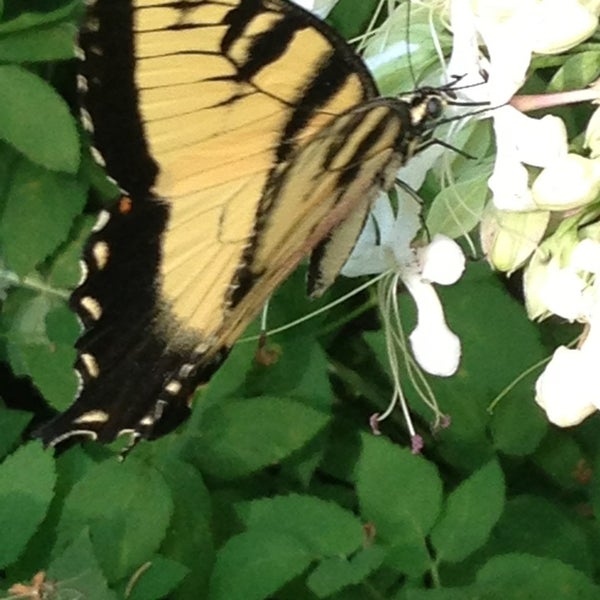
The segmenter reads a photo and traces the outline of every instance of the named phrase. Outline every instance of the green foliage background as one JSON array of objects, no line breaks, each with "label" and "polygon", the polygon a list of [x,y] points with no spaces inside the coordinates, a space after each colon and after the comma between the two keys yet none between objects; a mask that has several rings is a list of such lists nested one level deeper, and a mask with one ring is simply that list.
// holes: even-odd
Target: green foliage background
[{"label": "green foliage background", "polygon": [[[450,428],[428,434],[431,415],[417,402],[412,406],[426,446],[421,456],[412,455],[399,413],[384,423],[381,438],[370,434],[368,416],[385,407],[392,394],[388,361],[373,298],[364,294],[271,340],[280,359],[269,367],[254,364],[255,343],[240,343],[206,389],[198,391],[192,419],[171,436],[141,445],[121,464],[117,459],[119,448],[86,443],[55,454],[28,438],[31,423],[47,419],[49,413],[8,372],[32,382],[49,406],[61,411],[71,403],[76,388],[73,344],[80,330],[65,301],[79,279],[78,258],[95,210],[113,191],[91,159],[75,115],[73,40],[84,8],[79,0],[62,0],[49,9],[47,2],[0,2],[0,291],[3,301],[0,317],[0,358],[5,364],[0,405],[0,591],[46,570],[46,598],[250,600],[490,599],[523,598],[600,598],[600,538],[595,512],[600,506],[600,488],[594,477],[600,449],[597,416],[575,430],[550,428],[532,398],[537,369],[510,386],[522,373],[551,354],[555,345],[576,335],[561,324],[533,325],[501,279],[480,261],[473,261],[460,284],[441,291],[449,322],[464,342],[462,367],[454,378],[430,381],[443,410],[453,418]],[[272,325],[288,323],[351,289],[356,282],[342,281],[325,300],[310,303],[304,299],[302,273],[296,273],[275,296],[270,317]],[[362,31],[366,15],[348,9],[352,0],[341,0],[331,20],[348,35]],[[578,60],[576,53],[543,66],[556,81],[566,60]],[[425,185],[432,199],[439,191],[432,180]],[[506,391],[492,413],[488,405]],[[599,51],[591,41],[583,54]],[[414,318],[406,300],[406,321]],[[406,394],[414,400],[414,392],[407,381]]]}]

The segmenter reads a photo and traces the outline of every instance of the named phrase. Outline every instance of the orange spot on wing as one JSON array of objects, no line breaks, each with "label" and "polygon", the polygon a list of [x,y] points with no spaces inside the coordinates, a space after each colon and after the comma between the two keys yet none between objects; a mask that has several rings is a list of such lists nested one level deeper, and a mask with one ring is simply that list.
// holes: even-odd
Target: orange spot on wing
[{"label": "orange spot on wing", "polygon": [[119,203],[118,208],[119,213],[125,215],[131,212],[132,208],[132,200],[128,197],[124,196],[120,199]]}]

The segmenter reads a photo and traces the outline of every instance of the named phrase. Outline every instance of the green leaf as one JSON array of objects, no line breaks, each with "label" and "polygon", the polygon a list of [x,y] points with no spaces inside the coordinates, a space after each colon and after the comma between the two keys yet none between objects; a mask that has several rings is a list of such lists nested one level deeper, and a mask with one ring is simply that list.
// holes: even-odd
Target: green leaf
[{"label": "green leaf", "polygon": [[210,585],[209,600],[262,600],[270,596],[285,584],[302,573],[309,565],[313,559],[310,553],[300,545],[297,539],[279,532],[252,531],[233,537],[219,550]]},{"label": "green leaf", "polygon": [[349,560],[339,557],[333,557],[323,560],[308,577],[307,582],[309,588],[320,598],[325,598],[337,592],[350,585],[355,585],[361,583],[373,572],[380,567],[385,557],[385,552],[381,547],[371,546],[360,551]]},{"label": "green leaf", "polygon": [[540,444],[532,458],[536,466],[543,470],[546,475],[563,488],[569,490],[585,485],[592,475],[592,467],[583,449],[566,431],[555,428],[549,428],[546,435]]},{"label": "green leaf", "polygon": [[49,256],[68,236],[72,226],[74,217],[80,213],[86,201],[86,188],[70,176],[51,172],[22,161],[15,170],[7,197],[0,227],[0,237],[6,264],[20,276],[26,275]]},{"label": "green leaf", "polygon": [[48,579],[54,582],[58,598],[84,598],[88,600],[116,600],[116,595],[109,589],[104,575],[99,565],[91,543],[88,530],[84,529],[52,562],[48,569]]},{"label": "green leaf", "polygon": [[478,573],[476,583],[469,586],[428,590],[416,590],[410,589],[398,596],[398,600],[451,600],[536,600],[540,599],[565,600],[594,600],[598,598],[600,587],[595,585],[586,576],[560,561],[523,554],[509,554],[492,558]]},{"label": "green leaf", "polygon": [[350,512],[333,503],[315,497],[292,494],[287,496],[278,496],[274,498],[265,498],[238,505],[238,512],[246,528],[267,531],[275,531],[286,533],[299,539],[306,548],[316,555],[331,556],[347,555],[357,550],[365,540],[361,522]]},{"label": "green leaf", "polygon": [[491,430],[496,449],[509,455],[518,456],[523,456],[533,453],[540,443],[548,429],[548,423],[543,412],[536,403],[521,395],[510,395],[502,399],[494,410],[491,422]]},{"label": "green leaf", "polygon": [[417,523],[424,534],[428,533],[439,514],[442,496],[442,486],[436,467],[420,456],[412,454],[410,450],[398,446],[386,439],[367,435],[362,435],[363,449],[357,468],[357,491],[362,514],[375,522],[378,534],[385,537],[386,533],[377,522],[379,520],[393,529],[393,524],[406,518]]},{"label": "green leaf", "polygon": [[20,32],[2,33],[0,28],[0,60],[4,62],[22,63],[55,60],[65,60],[74,58],[75,54],[73,41],[77,31],[74,23],[59,23]]},{"label": "green leaf", "polygon": [[281,460],[300,448],[315,436],[327,424],[328,418],[320,412],[294,401],[283,398],[259,397],[226,402],[211,407],[202,416],[203,436],[194,441],[194,452],[203,470],[224,479],[230,479],[246,475],[273,463]]},{"label": "green leaf", "polygon": [[44,452],[39,442],[31,442],[17,450],[0,465],[0,529],[3,541],[0,545],[0,568],[5,567],[17,559],[45,517],[52,499],[56,478],[54,462],[50,453]]},{"label": "green leaf", "polygon": [[77,380],[72,367],[76,354],[73,344],[78,335],[78,328],[75,316],[62,304],[56,304],[56,300],[45,295],[33,296],[28,292],[19,291],[10,296],[11,303],[4,316],[9,322],[7,353],[10,363],[15,374],[29,376],[48,402],[57,409],[64,409],[73,401],[77,387]]},{"label": "green leaf", "polygon": [[398,447],[386,439],[363,435],[363,450],[357,466],[357,492],[361,509],[361,515],[373,522],[379,539],[385,541],[394,548],[396,559],[406,561],[397,568],[415,575],[423,571],[427,565],[424,541],[440,511],[442,496],[442,484],[435,467],[420,456],[414,455],[407,449]]},{"label": "green leaf", "polygon": [[128,600],[159,600],[166,597],[171,597],[170,595],[181,582],[188,572],[190,570],[180,563],[162,556],[157,555],[147,563],[147,567],[136,581],[130,593],[127,597]]},{"label": "green leaf", "polygon": [[441,233],[453,238],[457,238],[467,233],[477,225],[481,217],[488,193],[488,180],[491,173],[487,172],[479,172],[477,176],[469,179],[457,181],[454,185],[447,186],[436,196],[426,218],[426,226],[431,236]]},{"label": "green leaf", "polygon": [[8,453],[16,444],[19,439],[22,435],[25,428],[33,416],[29,413],[16,410],[12,410],[5,407],[0,403],[0,459],[4,458]]},{"label": "green leaf", "polygon": [[595,585],[582,573],[565,564],[558,560],[516,553],[494,557],[478,572],[476,582],[480,585],[496,589],[502,589],[505,594],[504,599],[527,600],[534,598],[550,598],[554,600],[597,600],[600,594],[600,587]]},{"label": "green leaf", "polygon": [[[69,239],[61,246],[60,251],[53,260],[46,277],[46,282],[51,288],[61,290],[70,291],[76,287],[81,278],[81,267],[80,260],[83,253],[83,248],[91,232],[92,227],[96,221],[96,217],[84,217],[76,219],[75,226],[76,230],[74,239]],[[73,232],[70,232],[70,237],[73,238]]]},{"label": "green leaf", "polygon": [[63,512],[59,526],[59,545],[67,543],[74,539],[85,526],[89,526],[95,552],[110,582],[118,580],[153,556],[165,536],[173,509],[171,496],[162,476],[153,468],[138,461],[132,456],[125,463],[119,463],[112,458],[102,463],[92,466],[74,486],[65,500]]},{"label": "green leaf", "polygon": [[[359,35],[371,17],[377,0],[365,0],[357,4],[352,3],[352,0],[340,0],[333,8],[327,19],[337,31],[347,39]],[[349,5],[353,10],[348,10]]]},{"label": "green leaf", "polygon": [[599,76],[598,61],[598,49],[585,52],[581,52],[567,58],[562,65],[556,72],[548,85],[548,92],[580,89],[584,88]]},{"label": "green leaf", "polygon": [[557,559],[583,572],[592,573],[595,560],[588,538],[588,534],[582,523],[577,520],[556,502],[545,498],[527,494],[515,497],[507,502],[505,510],[494,531],[492,550],[495,554],[514,552],[520,552]]},{"label": "green leaf", "polygon": [[[0,23],[0,35],[21,31],[33,30],[37,27],[41,27],[60,22],[73,17],[81,8],[80,4],[78,0],[72,0],[70,2],[58,7],[53,10],[41,11],[32,10],[33,6],[25,6],[30,10],[25,10],[14,18]],[[44,8],[48,5],[43,4]]]},{"label": "green leaf", "polygon": [[502,512],[504,505],[504,483],[503,474],[497,462],[491,461],[464,481],[449,495],[442,516],[431,532],[431,541],[437,552],[437,560],[442,561],[459,562],[485,543]]},{"label": "green leaf", "polygon": [[212,514],[211,500],[208,491],[198,470],[189,464],[175,459],[165,452],[160,454],[161,458],[157,465],[170,488],[173,498],[174,509],[166,537],[160,548],[162,554],[187,567],[189,571],[180,586],[169,595],[170,600],[198,599],[198,590],[207,590],[215,553],[211,520]]},{"label": "green leaf", "polygon": [[9,143],[33,162],[49,169],[74,174],[78,169],[80,157],[79,140],[75,122],[65,102],[49,84],[27,70],[13,65],[0,65],[0,107],[0,138]]},{"label": "green leaf", "polygon": [[425,590],[417,589],[410,589],[394,598],[396,600],[507,600],[507,598],[502,590],[492,590],[475,585],[470,586],[447,588],[441,588]]}]

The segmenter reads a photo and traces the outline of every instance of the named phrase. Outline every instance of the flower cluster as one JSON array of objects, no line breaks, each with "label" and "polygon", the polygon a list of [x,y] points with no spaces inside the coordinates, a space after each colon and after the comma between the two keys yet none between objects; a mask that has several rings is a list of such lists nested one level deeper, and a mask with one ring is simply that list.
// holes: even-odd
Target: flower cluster
[{"label": "flower cluster", "polygon": [[[453,238],[479,224],[481,247],[493,269],[508,273],[524,269],[524,294],[529,318],[540,320],[554,315],[584,325],[584,332],[575,348],[559,347],[536,383],[536,399],[552,422],[563,427],[576,424],[600,407],[600,380],[596,375],[600,343],[600,108],[592,115],[584,135],[570,139],[564,120],[557,116],[529,117],[524,112],[573,103],[599,101],[600,85],[537,95],[517,96],[541,57],[564,53],[588,39],[598,28],[600,0],[449,0],[445,2],[421,2],[419,9],[430,14],[411,28],[410,45],[399,41],[407,19],[393,12],[368,43],[365,56],[381,86],[388,92],[391,71],[408,50],[419,65],[420,26],[432,21],[431,14],[438,13],[452,35],[452,53],[447,67],[428,75],[428,84],[437,85],[459,77],[459,99],[472,103],[489,103],[490,109],[484,116],[492,120],[496,158],[486,177],[491,200],[473,220],[447,232]],[[392,272],[417,301],[418,325],[409,338],[413,354],[423,370],[448,377],[458,369],[461,343],[445,324],[441,305],[431,284],[440,280],[438,275],[430,275],[424,256],[435,256],[437,244],[452,244],[448,238],[434,236],[429,246],[419,247],[421,228],[417,209],[407,201],[399,202],[396,211],[386,198],[380,198],[344,272],[347,276]],[[403,178],[416,190],[441,153],[440,147],[411,161]],[[562,81],[553,81],[554,90],[572,86],[573,77],[565,67]],[[462,268],[451,271],[446,284],[459,279]],[[568,65],[587,83],[582,72],[581,62]],[[445,255],[462,256],[457,246]],[[589,71],[597,74],[598,56]],[[393,310],[382,300],[383,310]],[[427,223],[434,233],[441,232]]]},{"label": "flower cluster", "polygon": [[[494,170],[489,182],[493,202],[484,213],[480,227],[482,246],[490,263],[500,271],[510,272],[525,266],[524,292],[528,314],[533,320],[555,315],[587,325],[585,339],[577,349],[558,348],[536,385],[536,401],[545,410],[550,421],[561,426],[576,425],[600,406],[600,395],[592,364],[600,355],[600,293],[595,280],[600,268],[600,203],[600,148],[598,140],[600,115],[597,111],[589,123],[585,137],[587,156],[570,151],[566,127],[562,119],[551,114],[538,119],[527,116],[520,111],[600,98],[598,86],[587,89],[519,98],[514,95],[524,82],[533,54],[554,54],[570,49],[589,37],[597,29],[600,3],[548,0],[513,3],[479,3],[475,12],[467,1],[453,0],[452,5],[452,25],[455,43],[450,69],[472,73],[484,69],[489,75],[487,83],[470,89],[469,94],[480,100],[486,97],[492,105],[512,101],[490,112],[494,123],[496,154]],[[482,60],[477,54],[478,40],[483,40],[490,58]]]},{"label": "flower cluster", "polygon": [[[600,407],[600,387],[594,366],[600,356],[600,239],[600,108],[590,119],[581,153],[570,151],[566,125],[561,118],[553,115],[536,118],[526,116],[523,111],[599,99],[599,86],[566,92],[524,97],[514,96],[526,80],[533,56],[561,53],[586,40],[597,29],[600,3],[574,0],[527,0],[511,2],[452,0],[449,11],[453,43],[447,74],[460,77],[461,98],[474,103],[488,102],[493,109],[486,115],[492,118],[496,150],[494,167],[488,182],[492,200],[482,213],[480,223],[481,245],[493,268],[509,273],[524,267],[524,292],[528,314],[533,320],[555,315],[585,324],[585,333],[577,348],[559,347],[536,384],[536,400],[545,410],[550,421],[561,426],[576,424]],[[417,347],[411,337],[413,352]]]}]

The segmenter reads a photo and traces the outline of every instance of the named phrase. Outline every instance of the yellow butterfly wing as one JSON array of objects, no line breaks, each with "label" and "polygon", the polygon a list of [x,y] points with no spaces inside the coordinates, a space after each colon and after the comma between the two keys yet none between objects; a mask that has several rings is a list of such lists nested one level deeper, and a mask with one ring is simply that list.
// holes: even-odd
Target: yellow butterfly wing
[{"label": "yellow butterfly wing", "polygon": [[313,262],[312,290],[319,293],[337,273],[358,234],[374,193],[391,184],[396,168],[416,150],[424,130],[413,126],[411,105],[403,100],[375,100],[375,87],[366,69],[343,40],[311,15],[285,0],[200,0],[174,3],[166,0],[96,0],[80,38],[85,57],[79,84],[86,101],[82,120],[92,133],[97,157],[121,187],[124,196],[102,215],[84,250],[87,275],[70,300],[87,328],[78,343],[77,370],[83,381],[76,403],[37,433],[46,443],[55,444],[72,435],[87,435],[106,442],[127,431],[138,437],[155,437],[169,430],[188,414],[188,398],[199,383],[206,381],[275,288],[311,250],[319,245],[319,259]]}]

